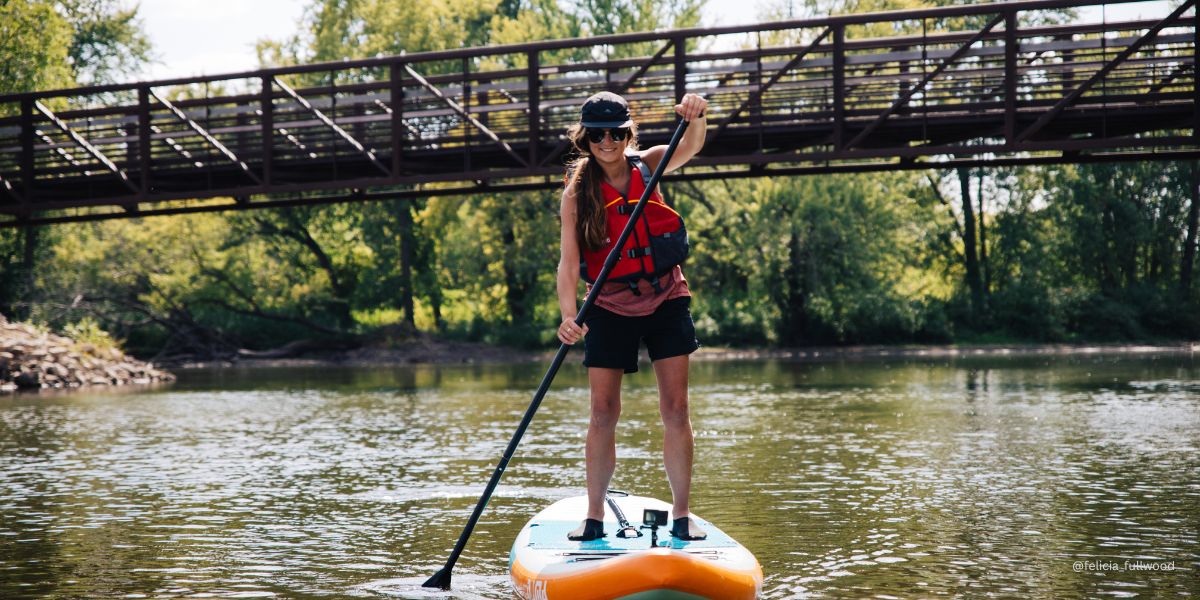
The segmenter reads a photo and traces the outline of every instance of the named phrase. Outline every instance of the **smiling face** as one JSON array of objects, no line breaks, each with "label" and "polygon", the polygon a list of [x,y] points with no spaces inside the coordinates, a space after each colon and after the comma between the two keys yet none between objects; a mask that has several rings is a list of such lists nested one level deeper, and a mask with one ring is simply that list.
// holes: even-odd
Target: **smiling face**
[{"label": "smiling face", "polygon": [[[587,141],[589,153],[602,163],[613,163],[622,160],[629,144],[630,139],[629,135],[617,136],[623,138],[619,141],[614,141],[613,136],[610,130],[604,130],[605,132],[599,142],[593,141],[595,139],[592,135],[585,131],[585,138]],[[592,130],[597,132],[600,130]]]}]

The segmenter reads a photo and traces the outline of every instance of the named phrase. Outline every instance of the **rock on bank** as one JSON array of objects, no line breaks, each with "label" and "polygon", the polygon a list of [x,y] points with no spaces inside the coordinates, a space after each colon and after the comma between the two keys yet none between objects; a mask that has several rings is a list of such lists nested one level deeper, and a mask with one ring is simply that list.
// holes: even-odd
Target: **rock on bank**
[{"label": "rock on bank", "polygon": [[174,375],[154,368],[152,364],[139,361],[129,357],[116,348],[98,348],[90,344],[80,344],[69,338],[44,332],[25,324],[9,322],[0,315],[0,392],[10,392],[18,389],[73,388],[92,385],[113,386],[173,381]]}]

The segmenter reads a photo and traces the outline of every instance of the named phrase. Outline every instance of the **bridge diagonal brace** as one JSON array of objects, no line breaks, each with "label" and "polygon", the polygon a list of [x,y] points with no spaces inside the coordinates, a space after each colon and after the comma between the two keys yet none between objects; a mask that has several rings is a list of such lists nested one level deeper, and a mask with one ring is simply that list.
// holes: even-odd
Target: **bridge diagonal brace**
[{"label": "bridge diagonal brace", "polygon": [[40,130],[35,130],[35,135],[43,141],[48,146],[53,146],[56,153],[64,160],[76,167],[85,168],[83,164],[70,153],[60,146],[57,146],[56,142],[48,135]]},{"label": "bridge diagonal brace", "polygon": [[7,180],[2,176],[0,176],[0,188],[4,189],[11,197],[20,203],[24,203],[24,198],[20,195],[11,182]]},{"label": "bridge diagonal brace", "polygon": [[1026,141],[1043,128],[1064,110],[1075,103],[1089,89],[1143,46],[1155,38],[1161,30],[1174,21],[1195,4],[1196,0],[1187,0],[1170,14],[1160,21],[1095,73],[1087,80],[1078,86],[1069,94],[1061,99],[1050,109],[1016,137],[1018,143]]},{"label": "bridge diagonal brace", "polygon": [[[373,101],[374,105],[378,107],[385,112],[389,116],[393,115],[393,108],[385,103],[381,100],[377,99]],[[409,132],[414,135],[419,135],[419,131],[407,122],[402,120],[401,125]]]},{"label": "bridge diagonal brace", "polygon": [[182,121],[231,161],[240,167],[245,174],[257,184],[261,185],[262,181],[250,168],[246,163],[239,158],[223,144],[197,123],[188,117],[176,106],[151,89],[150,95],[175,115],[178,119]]},{"label": "bridge diagonal brace", "polygon": [[[1041,50],[1036,52],[1031,56],[1027,57],[1018,68],[1028,68],[1035,64],[1037,60],[1043,57],[1050,50]],[[991,96],[1004,92],[1005,84],[1006,83],[1002,82],[1000,84],[992,87],[983,95],[986,96]]]},{"label": "bridge diagonal brace", "polygon": [[[75,131],[66,123],[39,101],[34,101],[34,108],[49,120],[76,144],[98,161],[108,170],[119,178],[133,193],[140,193],[138,189],[129,178],[125,171],[121,169],[99,150]],[[78,166],[76,161],[71,161]]]},{"label": "bridge diagonal brace", "polygon": [[1195,71],[1195,65],[1191,64],[1181,64],[1170,72],[1168,75],[1156,84],[1147,92],[1147,96],[1151,96],[1159,93],[1164,89],[1172,84],[1177,79],[1184,74]]},{"label": "bridge diagonal brace", "polygon": [[721,121],[714,133],[709,139],[711,141],[717,139],[721,134],[740,114],[745,109],[764,95],[767,90],[780,80],[783,76],[797,65],[828,36],[833,32],[833,26],[828,27],[807,46],[797,54],[782,67],[775,72],[767,82],[763,84],[733,111]]},{"label": "bridge diagonal brace", "polygon": [[666,52],[674,46],[674,39],[666,41],[668,42],[649,59],[620,86],[615,93],[619,95],[626,93],[632,86],[639,79],[659,60],[664,56]]},{"label": "bridge diagonal brace", "polygon": [[988,22],[985,26],[948,57],[931,72],[925,75],[919,83],[906,91],[887,109],[857,135],[846,144],[846,149],[850,149],[864,140],[888,119],[893,114],[908,103],[915,94],[923,90],[933,80],[969,51],[970,47],[980,40],[999,24],[1005,20],[1005,14],[1001,13]]},{"label": "bridge diagonal brace", "polygon": [[510,145],[499,138],[493,131],[473,117],[457,103],[446,95],[438,88],[432,84],[408,65],[404,65],[405,71],[424,88],[441,100],[461,117],[470,123],[487,137],[501,147],[505,152],[511,156],[523,167],[529,167],[529,165],[519,154],[514,151]]},{"label": "bridge diagonal brace", "polygon": [[[192,162],[196,168],[204,168],[204,162],[197,159],[176,140],[170,136],[165,136],[163,141],[179,155]],[[152,133],[161,135],[163,132],[161,128],[155,125],[151,125],[150,129]]]},{"label": "bridge diagonal brace", "polygon": [[377,158],[374,151],[367,148],[321,111],[314,106],[292,88],[277,78],[271,77],[272,81],[294,100],[313,115],[327,127],[333,131],[357,151],[364,156],[383,173],[389,176],[393,174]]},{"label": "bridge diagonal brace", "polygon": [[[615,92],[619,95],[625,94],[633,85],[640,78],[674,46],[675,40],[667,40],[667,43],[650,58],[635,72],[618,87]],[[560,155],[571,143],[569,139],[563,139],[539,162],[539,166],[544,166],[552,160]]]}]

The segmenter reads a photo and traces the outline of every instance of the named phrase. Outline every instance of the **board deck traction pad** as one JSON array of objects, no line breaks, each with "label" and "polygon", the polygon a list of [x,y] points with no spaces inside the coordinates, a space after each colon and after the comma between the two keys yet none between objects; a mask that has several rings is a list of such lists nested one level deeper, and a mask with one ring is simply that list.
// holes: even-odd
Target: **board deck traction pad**
[{"label": "board deck traction pad", "polygon": [[[528,546],[533,549],[554,550],[572,550],[619,553],[650,549],[651,534],[649,529],[642,529],[643,536],[638,538],[620,538],[615,536],[619,527],[615,519],[609,520],[606,513],[605,526],[606,537],[583,542],[568,540],[567,535],[578,527],[583,517],[576,521],[562,520],[538,520],[530,522],[531,540]],[[685,541],[670,535],[670,525],[658,529],[658,547],[687,551],[711,548],[711,549],[736,547],[737,543],[729,536],[704,519],[691,515],[691,517],[708,535],[706,540]]]},{"label": "board deck traction pad", "polygon": [[[568,534],[577,528],[585,516],[581,511],[577,519],[532,519],[527,526],[530,531],[530,540],[527,547],[536,550],[572,550],[588,552],[622,553],[650,549],[651,529],[641,529],[643,537],[621,538],[616,536],[620,526],[610,508],[605,503],[604,526],[606,537],[588,541],[573,541],[568,539]],[[708,534],[705,540],[685,541],[670,535],[670,523],[658,529],[658,547],[687,551],[738,547],[738,543],[710,522],[691,513],[691,518]],[[669,505],[653,499],[635,496],[612,496],[628,517],[636,519],[629,522],[639,528],[642,508],[669,509]]]}]

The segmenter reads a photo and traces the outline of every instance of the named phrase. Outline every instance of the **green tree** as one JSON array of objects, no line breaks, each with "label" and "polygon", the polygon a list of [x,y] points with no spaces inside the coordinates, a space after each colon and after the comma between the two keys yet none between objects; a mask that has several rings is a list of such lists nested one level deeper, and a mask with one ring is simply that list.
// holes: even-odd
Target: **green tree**
[{"label": "green tree", "polygon": [[[375,251],[362,240],[362,208],[348,203],[322,206],[250,211],[231,217],[234,235],[226,242],[229,246],[265,243],[267,251],[279,263],[290,263],[297,280],[293,282],[293,307],[300,310],[311,322],[327,322],[330,331],[349,332],[354,328],[353,310],[360,275],[375,258]],[[240,294],[249,298],[262,295],[266,290],[248,287]]]},{"label": "green tree", "polygon": [[138,6],[126,7],[120,0],[56,0],[56,4],[69,22],[73,31],[68,51],[75,82],[84,85],[111,83],[137,74],[145,63],[151,59],[151,43],[138,17]]},{"label": "green tree", "polygon": [[[73,83],[70,62],[69,49],[72,43],[72,31],[70,23],[56,11],[53,3],[19,1],[0,3],[0,48],[4,48],[4,60],[0,61],[0,92],[5,94],[67,87]],[[0,116],[16,114],[20,107],[12,105],[0,105]]]},{"label": "green tree", "polygon": [[[678,195],[693,198],[704,210],[679,203],[689,219],[695,251],[685,270],[697,295],[698,327],[718,339],[794,344],[839,343],[892,340],[943,335],[936,323],[927,322],[927,305],[944,290],[919,267],[923,250],[919,241],[938,220],[931,214],[937,208],[911,199],[917,186],[912,173],[789,178],[774,178],[691,186]],[[707,287],[719,281],[721,286],[710,291]]]},{"label": "green tree", "polygon": [[1172,297],[1177,293],[1190,210],[1192,172],[1188,163],[1117,163],[1083,165],[1058,171],[1059,194],[1051,205],[1056,226],[1064,235],[1058,236],[1060,252],[1066,257],[1068,271],[1079,286],[1092,292],[1077,309],[1077,327],[1095,334],[1106,330],[1125,337],[1141,337],[1144,330],[1165,335],[1197,330],[1196,319]]}]

